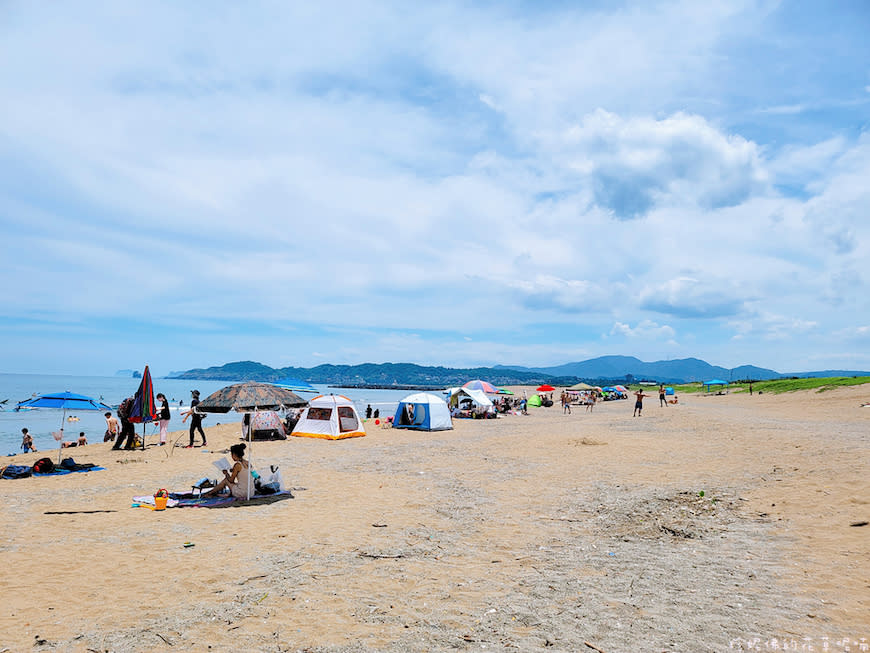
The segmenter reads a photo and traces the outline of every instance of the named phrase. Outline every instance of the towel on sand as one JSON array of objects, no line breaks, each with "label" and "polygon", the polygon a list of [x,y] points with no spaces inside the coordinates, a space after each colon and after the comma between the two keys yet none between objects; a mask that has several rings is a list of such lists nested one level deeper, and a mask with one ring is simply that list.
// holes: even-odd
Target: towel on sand
[{"label": "towel on sand", "polygon": [[[236,498],[229,495],[223,495],[204,497],[189,493],[170,493],[167,503],[167,508],[200,507],[208,508],[223,507],[235,503],[271,502],[274,500],[294,498],[291,492],[287,491],[265,495],[253,495],[250,500]],[[133,502],[142,505],[155,506],[154,497],[150,495],[133,497]]]}]

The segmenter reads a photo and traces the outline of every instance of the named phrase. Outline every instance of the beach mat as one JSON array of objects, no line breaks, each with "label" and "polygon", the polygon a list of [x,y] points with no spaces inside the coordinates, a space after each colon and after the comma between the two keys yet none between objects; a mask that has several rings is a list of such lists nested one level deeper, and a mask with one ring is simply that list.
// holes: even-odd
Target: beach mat
[{"label": "beach mat", "polygon": [[0,478],[11,480],[21,478],[37,477],[66,475],[72,473],[87,473],[93,471],[104,471],[106,468],[97,466],[73,470],[67,469],[57,468],[51,472],[45,473],[30,472],[26,474],[23,470],[31,469],[25,466],[9,466],[9,468],[4,468],[3,472],[0,476]]},{"label": "beach mat", "polygon": [[[227,495],[208,497],[202,497],[188,493],[170,493],[167,503],[167,508],[223,508],[233,506],[244,506],[268,504],[287,499],[294,498],[290,490],[267,495],[254,495],[250,500],[240,499]],[[154,497],[150,495],[133,497],[132,502],[140,507],[154,508]]]},{"label": "beach mat", "polygon": [[64,475],[74,473],[86,473],[94,471],[104,471],[106,468],[98,466],[88,467],[80,469],[67,469],[57,468],[51,472],[45,473],[41,473],[33,472],[32,476],[36,477]]}]

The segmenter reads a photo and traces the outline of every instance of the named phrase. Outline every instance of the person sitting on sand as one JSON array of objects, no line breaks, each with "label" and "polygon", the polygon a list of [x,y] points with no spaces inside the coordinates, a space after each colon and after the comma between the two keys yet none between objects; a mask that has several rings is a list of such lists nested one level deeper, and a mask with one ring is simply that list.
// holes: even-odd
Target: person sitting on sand
[{"label": "person sitting on sand", "polygon": [[246,499],[254,494],[253,480],[249,462],[244,457],[246,443],[238,443],[230,447],[231,456],[235,463],[230,471],[222,470],[225,477],[213,488],[201,496],[205,497],[214,496],[228,487],[233,498]]},{"label": "person sitting on sand", "polygon": [[33,452],[38,452],[34,446],[32,435],[31,437],[27,428],[23,428],[21,429],[23,436],[21,447],[24,453]]},{"label": "person sitting on sand", "polygon": [[84,432],[80,432],[77,442],[78,447],[79,446],[83,446],[88,444],[88,442]]}]

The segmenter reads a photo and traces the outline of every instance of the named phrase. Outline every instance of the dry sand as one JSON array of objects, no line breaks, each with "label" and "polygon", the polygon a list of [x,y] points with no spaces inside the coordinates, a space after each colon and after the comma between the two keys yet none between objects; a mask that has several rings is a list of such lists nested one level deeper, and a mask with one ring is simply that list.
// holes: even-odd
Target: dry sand
[{"label": "dry sand", "polygon": [[[131,497],[165,487],[183,491],[203,475],[216,475],[210,463],[240,435],[237,423],[207,428],[210,451],[150,447],[146,452],[110,452],[103,443],[69,451],[77,461],[103,464],[107,471],[0,482],[3,575],[0,651],[209,651],[323,651],[524,650],[601,651],[734,651],[757,637],[760,650],[776,640],[841,650],[843,639],[870,638],[870,527],[849,526],[870,519],[870,430],[869,387],[852,387],[819,394],[684,396],[680,405],[661,409],[653,396],[640,419],[631,417],[632,401],[611,402],[566,416],[556,407],[490,421],[457,421],[455,430],[430,434],[369,427],[369,437],[335,442],[302,439],[254,444],[254,463],[278,462],[296,498],[267,504],[154,511],[131,507]],[[43,454],[6,459],[30,463]]]}]

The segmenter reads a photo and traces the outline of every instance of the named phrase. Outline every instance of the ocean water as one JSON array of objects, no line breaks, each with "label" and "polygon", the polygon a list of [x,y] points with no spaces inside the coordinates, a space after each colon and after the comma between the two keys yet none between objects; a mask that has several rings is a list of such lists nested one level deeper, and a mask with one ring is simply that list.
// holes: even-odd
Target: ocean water
[{"label": "ocean water", "polygon": [[[16,412],[12,410],[18,403],[35,395],[67,391],[92,397],[114,407],[125,398],[134,395],[141,380],[127,377],[110,377],[21,374],[0,373],[0,401],[7,400],[0,407],[0,455],[20,453],[21,429],[27,427],[38,450],[56,450],[57,444],[52,435],[63,425],[65,430],[64,439],[75,440],[80,432],[85,432],[90,444],[102,442],[105,429],[103,411],[83,411],[67,414],[68,421],[63,424],[63,412],[55,409],[37,409]],[[161,392],[166,396],[173,410],[170,431],[182,429],[179,407],[179,402],[189,406],[192,388],[199,390],[202,398],[232,383],[228,381],[208,381],[153,378],[155,394]],[[320,392],[342,394],[353,400],[361,416],[368,404],[379,410],[382,417],[393,415],[400,399],[412,393],[406,390],[345,389],[316,385]],[[205,422],[205,426],[241,421],[241,415],[233,412],[223,415],[210,415]],[[148,436],[157,432],[156,425],[149,424],[145,426]],[[299,393],[303,399],[313,399],[312,393]],[[138,433],[143,427],[136,425]],[[79,419],[69,421],[72,416]]]}]

